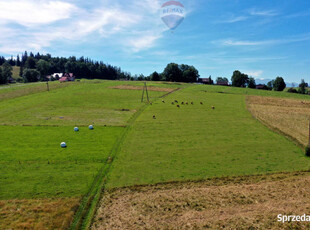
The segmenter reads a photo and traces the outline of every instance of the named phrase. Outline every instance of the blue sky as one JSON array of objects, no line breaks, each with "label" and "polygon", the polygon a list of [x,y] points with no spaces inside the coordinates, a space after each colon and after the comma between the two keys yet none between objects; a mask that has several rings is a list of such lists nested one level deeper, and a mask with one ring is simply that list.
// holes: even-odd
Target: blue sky
[{"label": "blue sky", "polygon": [[49,0],[16,0],[12,1],[0,0],[0,55],[6,56],[15,55],[26,50],[43,53],[50,53],[54,56],[85,56],[119,66],[124,70],[136,75],[141,73],[148,75],[154,71],[161,72],[168,63],[173,62],[193,65],[199,70],[201,77],[226,77],[230,79],[233,71],[237,69],[256,78],[272,79],[278,76],[283,76],[287,82],[299,82],[303,78],[310,83],[310,0],[259,0],[181,0],[186,9],[186,18],[173,34],[160,19],[160,6],[167,1],[155,0],[90,0],[86,1],[76,0],[55,1]]}]

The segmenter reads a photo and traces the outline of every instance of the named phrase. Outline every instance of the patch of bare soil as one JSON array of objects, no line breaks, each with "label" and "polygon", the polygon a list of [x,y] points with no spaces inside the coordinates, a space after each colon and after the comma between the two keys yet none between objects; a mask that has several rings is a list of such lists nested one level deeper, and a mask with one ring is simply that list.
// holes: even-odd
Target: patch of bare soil
[{"label": "patch of bare soil", "polygon": [[288,173],[260,176],[248,176],[232,178],[213,179],[197,182],[185,182],[162,184],[151,186],[142,186],[123,188],[106,192],[103,199],[92,227],[93,230],[100,229],[310,229],[310,223],[300,222],[282,223],[277,221],[277,214],[293,214],[297,215],[310,214],[310,172],[301,172],[299,173]]},{"label": "patch of bare soil", "polygon": [[[114,86],[109,88],[115,89],[132,90],[143,90],[143,87],[141,86],[124,85],[123,85],[118,85],[120,86]],[[168,88],[163,88],[159,87],[149,86],[148,89],[149,91],[166,92],[171,92],[175,90],[176,89]]]},{"label": "patch of bare soil", "polygon": [[10,200],[4,200],[0,201],[0,229],[3,230],[13,229],[36,230],[63,229],[68,229],[72,221],[74,214],[78,207],[80,198],[54,198],[54,199]]},{"label": "patch of bare soil", "polygon": [[247,96],[247,105],[249,110],[255,118],[272,128],[281,132],[295,140],[305,147],[308,143],[310,111],[310,101],[308,100],[285,99],[281,98],[264,97],[256,96]]}]

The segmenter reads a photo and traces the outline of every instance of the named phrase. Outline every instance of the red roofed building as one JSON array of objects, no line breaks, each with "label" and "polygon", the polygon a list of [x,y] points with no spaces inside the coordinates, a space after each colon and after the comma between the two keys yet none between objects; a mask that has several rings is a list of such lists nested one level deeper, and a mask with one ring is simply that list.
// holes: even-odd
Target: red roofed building
[{"label": "red roofed building", "polygon": [[67,73],[63,74],[63,76],[58,80],[61,82],[75,81],[75,77],[73,73]]}]

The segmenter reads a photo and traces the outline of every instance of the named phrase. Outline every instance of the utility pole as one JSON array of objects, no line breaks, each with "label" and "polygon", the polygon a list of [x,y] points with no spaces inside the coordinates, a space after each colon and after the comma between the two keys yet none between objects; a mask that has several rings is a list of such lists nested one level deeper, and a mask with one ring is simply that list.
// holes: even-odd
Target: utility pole
[{"label": "utility pole", "polygon": [[147,98],[147,102],[149,102],[149,98],[147,86],[146,82],[144,82],[144,84],[142,96],[141,102],[145,101],[144,100],[144,92],[146,92]]}]

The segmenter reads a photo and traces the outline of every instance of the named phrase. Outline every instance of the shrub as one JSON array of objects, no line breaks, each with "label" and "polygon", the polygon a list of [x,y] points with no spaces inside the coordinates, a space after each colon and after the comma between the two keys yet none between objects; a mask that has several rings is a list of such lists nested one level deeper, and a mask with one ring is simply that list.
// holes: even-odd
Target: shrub
[{"label": "shrub", "polygon": [[20,77],[19,76],[16,80],[16,82],[21,83],[25,82],[24,81],[24,79]]},{"label": "shrub", "polygon": [[307,146],[305,150],[305,153],[307,157],[310,157],[310,146]]},{"label": "shrub", "polygon": [[287,92],[292,93],[298,93],[298,91],[294,88],[289,88]]}]

